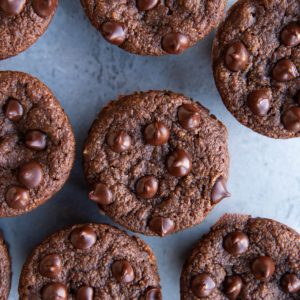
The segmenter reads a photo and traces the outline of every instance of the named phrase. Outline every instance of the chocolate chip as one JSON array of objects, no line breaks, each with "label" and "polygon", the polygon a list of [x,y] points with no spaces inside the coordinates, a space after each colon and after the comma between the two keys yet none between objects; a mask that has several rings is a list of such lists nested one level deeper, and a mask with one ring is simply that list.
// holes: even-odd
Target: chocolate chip
[{"label": "chocolate chip", "polygon": [[268,112],[270,108],[270,97],[267,89],[259,89],[252,92],[248,95],[247,104],[252,113],[258,116],[265,116]]},{"label": "chocolate chip", "polygon": [[282,118],[282,122],[286,130],[296,133],[298,133],[300,130],[300,108],[298,107],[291,107],[284,112]]},{"label": "chocolate chip", "polygon": [[284,27],[281,33],[281,40],[284,45],[288,47],[293,47],[297,46],[300,42],[300,24],[296,22],[293,22]]},{"label": "chocolate chip", "polygon": [[120,153],[128,150],[131,146],[131,138],[126,132],[121,130],[122,131],[110,133],[108,136],[107,141],[107,142],[111,149],[112,150],[117,153]]},{"label": "chocolate chip", "polygon": [[152,176],[144,176],[137,181],[136,188],[136,192],[138,196],[145,199],[149,199],[153,198],[156,194],[158,190],[159,183],[156,177]]},{"label": "chocolate chip", "polygon": [[296,67],[292,61],[288,59],[283,59],[277,62],[277,63],[273,69],[272,74],[272,78],[277,81],[280,82],[284,82],[289,81],[296,78],[299,74]]},{"label": "chocolate chip", "polygon": [[161,236],[164,236],[174,231],[175,227],[175,225],[174,221],[168,218],[160,217],[155,217],[153,218],[152,218],[149,224],[149,227],[152,231]]},{"label": "chocolate chip", "polygon": [[235,41],[228,47],[225,56],[225,63],[228,69],[235,72],[239,71],[243,71],[247,66],[249,62],[249,53],[247,49],[244,44],[240,41]]},{"label": "chocolate chip", "polygon": [[223,246],[225,250],[229,253],[233,255],[238,255],[246,252],[249,246],[249,241],[248,236],[244,233],[240,231],[236,231],[228,234],[224,239]]},{"label": "chocolate chip", "polygon": [[44,17],[45,18],[51,15],[55,10],[57,6],[58,2],[58,0],[33,0],[32,4],[35,11],[40,17]]},{"label": "chocolate chip", "polygon": [[287,293],[298,293],[300,290],[300,280],[296,274],[286,274],[282,277],[281,281],[281,285],[283,290]]},{"label": "chocolate chip", "polygon": [[102,183],[98,183],[97,185],[96,183],[95,189],[89,193],[89,198],[94,201],[101,205],[108,205],[112,203],[114,199],[113,200],[113,195],[109,188],[104,184]]},{"label": "chocolate chip", "polygon": [[97,237],[95,232],[92,227],[88,226],[89,225],[85,225],[80,227],[76,228],[72,231],[70,236],[70,240],[73,246],[78,249],[85,250],[90,248],[95,244]]},{"label": "chocolate chip", "polygon": [[174,176],[180,177],[185,176],[189,174],[192,168],[192,161],[190,156],[189,153],[182,149],[176,149],[167,159],[167,168],[170,174]]},{"label": "chocolate chip", "polygon": [[123,25],[117,22],[107,22],[102,25],[101,30],[103,36],[106,40],[112,44],[119,46],[120,45],[124,42],[126,37],[126,33],[123,27]]},{"label": "chocolate chip", "polygon": [[155,122],[146,126],[145,130],[144,131],[144,137],[147,144],[151,144],[152,145],[157,146],[165,144],[168,140],[170,135],[170,132],[168,128],[164,123],[160,122]]},{"label": "chocolate chip", "polygon": [[50,278],[55,278],[59,276],[62,270],[62,262],[60,256],[56,254],[51,254],[42,258],[42,259],[39,264],[39,272],[42,276]]},{"label": "chocolate chip", "polygon": [[9,187],[6,193],[5,198],[7,205],[11,208],[16,209],[20,209],[26,207],[30,202],[30,195],[28,190],[21,187],[16,186],[13,186]]},{"label": "chocolate chip", "polygon": [[219,202],[225,198],[230,197],[230,194],[227,189],[225,180],[221,175],[216,181],[213,187],[211,194],[211,199],[214,204],[218,203]]},{"label": "chocolate chip", "polygon": [[18,178],[19,182],[29,189],[36,188],[41,182],[43,178],[43,170],[40,164],[34,161],[31,161],[21,166],[18,172]]},{"label": "chocolate chip", "polygon": [[137,0],[137,6],[140,11],[145,11],[153,9],[157,4],[158,4],[159,0]]},{"label": "chocolate chip", "polygon": [[200,115],[199,110],[197,106],[192,104],[184,104],[178,108],[178,119],[180,124],[183,128],[188,130],[191,129],[198,127],[200,123]]},{"label": "chocolate chip", "polygon": [[0,3],[0,8],[6,15],[10,15],[12,16],[20,14],[23,10],[25,6],[26,2],[26,0],[1,0]]},{"label": "chocolate chip", "polygon": [[44,133],[38,130],[31,130],[27,132],[25,136],[25,145],[29,148],[35,150],[43,150],[46,148],[47,144],[47,135]]},{"label": "chocolate chip", "polygon": [[93,300],[94,292],[93,288],[91,287],[86,286],[82,286],[77,290],[75,300]]},{"label": "chocolate chip", "polygon": [[252,264],[252,271],[254,275],[256,278],[257,279],[261,281],[267,281],[271,278],[275,271],[275,264],[273,260],[270,257],[266,256],[261,256],[257,258],[256,258]]},{"label": "chocolate chip", "polygon": [[160,289],[158,288],[152,287],[154,288],[151,288],[147,290],[143,299],[148,300],[162,300],[162,294]]},{"label": "chocolate chip", "polygon": [[211,294],[215,287],[216,286],[215,283],[208,273],[204,273],[202,274],[200,274],[194,277],[191,282],[191,289],[194,295],[198,297],[207,297]]},{"label": "chocolate chip", "polygon": [[112,273],[118,282],[123,283],[128,283],[134,280],[134,273],[133,269],[131,265],[128,261],[124,260],[121,260],[114,262],[111,269],[112,269]]},{"label": "chocolate chip", "polygon": [[66,300],[68,299],[68,295],[67,288],[64,284],[60,283],[49,283],[49,284],[45,286],[42,290],[42,299],[45,300]]},{"label": "chocolate chip", "polygon": [[175,32],[173,32],[165,35],[162,40],[162,46],[163,50],[170,54],[179,54],[181,53],[189,47],[189,43],[190,43],[189,37],[183,34]]},{"label": "chocolate chip", "polygon": [[225,279],[224,286],[224,291],[225,295],[230,299],[228,300],[235,300],[239,297],[242,287],[243,283],[241,278],[237,275],[233,275],[233,276],[228,277]]},{"label": "chocolate chip", "polygon": [[4,107],[4,111],[5,117],[12,121],[17,121],[21,119],[22,117],[24,112],[23,107],[20,102],[16,100],[11,98],[12,99],[9,99]]}]

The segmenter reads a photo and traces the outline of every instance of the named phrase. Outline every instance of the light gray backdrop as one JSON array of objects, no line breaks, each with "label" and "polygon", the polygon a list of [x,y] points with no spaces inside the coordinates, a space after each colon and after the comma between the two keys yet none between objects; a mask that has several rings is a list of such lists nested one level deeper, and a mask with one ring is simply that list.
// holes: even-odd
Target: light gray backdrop
[{"label": "light gray backdrop", "polygon": [[20,270],[27,256],[34,247],[48,235],[63,227],[80,222],[109,222],[108,218],[99,215],[96,206],[87,199],[87,190],[81,167],[81,149],[89,127],[97,113],[109,100],[113,100],[119,95],[140,90],[159,89],[168,89],[183,93],[200,101],[225,123],[229,130],[229,139],[231,158],[231,165],[229,185],[232,197],[222,202],[201,225],[166,238],[143,238],[150,244],[158,259],[163,291],[164,299],[173,300],[179,299],[179,279],[182,265],[193,244],[199,239],[220,216],[226,212],[242,213],[273,218],[284,223],[300,231],[300,208],[299,204],[300,192],[300,139],[286,140],[274,140],[259,135],[240,125],[227,111],[221,101],[215,86],[211,69],[211,52],[213,33],[181,56],[151,57],[142,57],[131,55],[105,42],[94,28],[90,25],[81,8],[79,0],[61,0],[56,16],[45,35],[30,49],[16,57],[0,62],[0,70],[20,70],[38,77],[49,86],[60,101],[71,120],[75,131],[77,144],[77,159],[69,181],[56,196],[43,206],[24,216],[0,220],[0,225],[10,246],[13,265],[13,281],[10,299],[18,299],[17,289]]}]

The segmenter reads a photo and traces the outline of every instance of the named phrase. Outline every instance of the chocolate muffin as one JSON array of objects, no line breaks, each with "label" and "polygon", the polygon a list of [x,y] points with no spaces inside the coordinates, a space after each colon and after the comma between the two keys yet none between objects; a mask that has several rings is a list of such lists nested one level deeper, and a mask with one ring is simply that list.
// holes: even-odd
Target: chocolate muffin
[{"label": "chocolate muffin", "polygon": [[36,299],[49,300],[57,299],[64,300],[70,299],[81,300],[104,299],[140,299],[144,300],[161,299],[160,281],[157,269],[155,257],[148,245],[137,237],[130,236],[116,228],[102,224],[86,224],[84,225],[76,225],[70,228],[58,232],[52,235],[38,246],[27,260],[21,274],[19,286],[19,294],[20,300]]},{"label": "chocolate muffin", "polygon": [[59,103],[49,89],[37,79],[27,74],[18,72],[2,71],[0,75],[0,217],[14,216],[22,214],[31,210],[42,204],[58,191],[67,180],[74,161],[75,143],[72,129],[67,117]]},{"label": "chocolate muffin", "polygon": [[0,60],[16,55],[25,50],[37,41],[37,39],[45,32],[55,13],[58,2],[58,0],[1,0],[0,3]]},{"label": "chocolate muffin", "polygon": [[273,138],[291,138],[300,136],[300,79],[299,75],[300,69],[300,0],[239,0],[229,11],[227,18],[220,26],[215,38],[213,48],[213,65],[215,80],[224,103],[237,120],[254,131]]},{"label": "chocolate muffin", "polygon": [[192,226],[201,222],[217,203],[229,195],[226,184],[228,174],[229,160],[227,145],[227,131],[224,125],[213,116],[201,105],[182,95],[167,91],[149,91],[121,97],[117,101],[111,102],[101,111],[90,130],[84,148],[84,170],[86,178],[91,188],[90,199],[94,201],[100,206],[101,210],[118,223],[131,230],[148,235],[156,235],[163,236]]},{"label": "chocolate muffin", "polygon": [[0,231],[0,299],[5,300],[7,300],[9,295],[11,284],[11,268],[10,259],[9,255],[8,250],[3,239],[2,233]]},{"label": "chocolate muffin", "polygon": [[225,215],[212,227],[211,231],[200,240],[185,263],[181,276],[181,299],[194,299],[233,300],[237,299],[244,300],[248,299],[255,300],[300,300],[300,237],[298,233],[284,225],[273,220],[261,218],[253,218],[243,215]]},{"label": "chocolate muffin", "polygon": [[119,1],[105,0],[81,0],[82,5],[87,15],[91,22],[102,34],[107,41],[125,50],[135,54],[146,55],[178,54],[190,47],[203,38],[218,24],[223,16],[226,0],[180,0],[176,1],[148,0],[131,0],[127,1],[123,0]]}]

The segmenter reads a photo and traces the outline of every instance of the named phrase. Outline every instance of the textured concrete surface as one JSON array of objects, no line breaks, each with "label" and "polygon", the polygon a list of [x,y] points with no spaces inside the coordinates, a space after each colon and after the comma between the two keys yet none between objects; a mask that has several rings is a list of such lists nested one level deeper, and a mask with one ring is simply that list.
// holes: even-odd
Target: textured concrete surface
[{"label": "textured concrete surface", "polygon": [[160,89],[168,89],[184,93],[199,100],[226,124],[229,130],[231,161],[231,166],[229,186],[232,197],[222,202],[200,226],[166,238],[144,238],[151,246],[157,255],[162,283],[164,299],[179,300],[179,279],[182,263],[193,245],[224,212],[242,213],[272,218],[287,224],[300,232],[300,167],[300,140],[273,140],[259,135],[240,125],[226,110],[220,99],[213,80],[211,69],[210,53],[213,34],[182,55],[157,58],[152,58],[133,56],[106,43],[89,23],[83,13],[78,0],[62,0],[57,14],[47,32],[36,44],[23,54],[0,63],[0,70],[21,70],[38,77],[52,89],[70,117],[75,130],[77,142],[77,160],[70,179],[61,191],[49,202],[31,213],[20,217],[0,220],[0,225],[9,244],[13,263],[13,283],[10,299],[18,299],[17,288],[20,269],[30,251],[45,237],[59,229],[75,223],[86,222],[110,222],[107,218],[99,215],[95,205],[87,200],[87,190],[82,173],[81,162],[81,148],[89,127],[98,110],[109,100],[114,99],[120,94],[130,93],[137,90]]}]

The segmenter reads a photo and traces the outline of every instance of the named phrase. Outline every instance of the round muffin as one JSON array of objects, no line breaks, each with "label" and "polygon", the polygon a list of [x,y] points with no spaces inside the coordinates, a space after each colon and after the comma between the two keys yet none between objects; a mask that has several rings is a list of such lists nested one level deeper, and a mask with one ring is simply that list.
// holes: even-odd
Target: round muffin
[{"label": "round muffin", "polygon": [[86,224],[84,225],[76,225],[70,228],[58,232],[52,235],[37,247],[26,261],[21,274],[19,286],[19,294],[20,300],[36,299],[49,300],[57,299],[62,300],[72,299],[77,300],[110,299],[139,299],[144,300],[161,299],[160,280],[157,269],[155,257],[148,245],[138,238],[130,236],[116,228],[102,224]]},{"label": "round muffin", "polygon": [[3,239],[2,233],[0,233],[0,299],[7,300],[9,295],[11,284],[11,270],[10,259],[9,255],[8,250]]},{"label": "round muffin", "polygon": [[156,235],[163,236],[199,224],[218,202],[229,195],[226,186],[228,172],[229,158],[227,146],[227,131],[224,125],[213,116],[201,105],[182,95],[167,91],[149,91],[121,97],[116,101],[110,102],[100,113],[90,129],[84,149],[84,170],[86,178],[91,188],[90,199],[95,201],[100,207],[102,211],[111,217],[114,221],[131,230],[148,235]]},{"label": "round muffin", "polygon": [[300,79],[299,75],[300,69],[300,0],[239,0],[230,10],[226,19],[220,26],[215,38],[213,48],[213,65],[215,81],[225,105],[238,121],[253,130],[264,135],[275,138],[290,138],[300,136]]},{"label": "round muffin", "polygon": [[284,225],[273,220],[261,218],[253,218],[243,215],[225,215],[212,227],[211,231],[200,240],[185,263],[181,276],[181,300],[187,299],[240,300],[250,299],[255,300],[293,300],[300,299],[300,237],[298,233]]},{"label": "round muffin", "polygon": [[37,79],[25,73],[5,71],[0,73],[0,217],[14,216],[22,214],[31,210],[42,204],[60,189],[67,179],[73,164],[75,152],[75,143],[72,129],[67,117],[59,103],[49,89]]},{"label": "round muffin", "polygon": [[218,24],[223,16],[226,3],[226,0],[183,0],[173,1],[151,0],[131,0],[127,1],[123,0],[118,1],[108,0],[81,0],[82,5],[91,22],[102,34],[105,39],[109,42],[120,47],[125,50],[135,54],[144,55],[149,55],[178,54],[190,47],[203,38]]},{"label": "round muffin", "polygon": [[0,3],[0,60],[16,55],[25,50],[37,41],[37,39],[45,32],[55,13],[58,2],[58,0],[1,0]]}]

